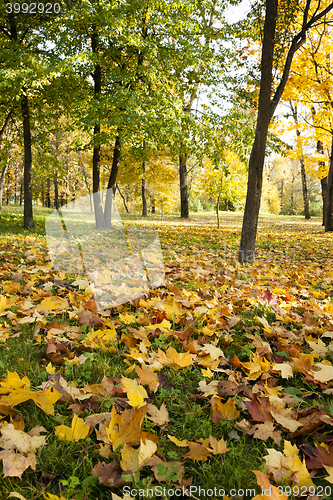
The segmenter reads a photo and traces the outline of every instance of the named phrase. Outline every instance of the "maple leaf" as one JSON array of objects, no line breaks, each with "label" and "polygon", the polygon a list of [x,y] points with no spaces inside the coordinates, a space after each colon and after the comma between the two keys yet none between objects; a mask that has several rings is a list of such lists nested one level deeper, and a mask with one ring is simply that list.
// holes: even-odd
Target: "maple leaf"
[{"label": "maple leaf", "polygon": [[328,382],[332,380],[333,380],[333,366],[321,363],[316,363],[313,365],[320,369],[319,370],[314,372],[313,373],[313,377],[314,379],[324,383]]},{"label": "maple leaf", "polygon": [[36,458],[34,453],[30,453],[24,454],[15,452],[12,448],[11,450],[6,450],[0,451],[0,458],[3,462],[3,469],[4,477],[17,477],[21,478],[24,471],[30,466],[34,471],[36,468]]},{"label": "maple leaf", "polygon": [[122,477],[123,472],[121,468],[117,462],[113,461],[112,463],[107,464],[97,463],[92,470],[92,474],[98,477],[99,483],[107,487],[121,487],[125,485],[125,481]]},{"label": "maple leaf", "polygon": [[224,454],[228,451],[231,449],[227,448],[227,445],[226,441],[222,437],[218,442],[216,438],[210,435],[209,438],[209,444],[210,446],[209,451],[210,451],[214,454]]},{"label": "maple leaf", "polygon": [[155,372],[153,372],[149,366],[142,364],[142,365],[141,369],[137,364],[135,367],[136,372],[139,378],[139,381],[141,384],[148,385],[150,390],[154,392],[156,392],[157,389],[159,385],[159,381],[158,377]]},{"label": "maple leaf", "polygon": [[312,470],[313,469],[319,469],[324,466],[328,466],[333,467],[333,446],[329,446],[324,443],[318,444],[320,443],[315,443],[315,447],[304,447],[304,452],[309,456],[306,460],[307,467]]},{"label": "maple leaf", "polygon": [[148,397],[147,393],[143,386],[138,384],[137,380],[130,379],[123,376],[121,380],[123,388],[127,394],[128,399],[128,403],[134,408],[138,408],[142,407],[146,405],[144,399]]},{"label": "maple leaf", "polygon": [[129,410],[127,409],[120,415],[118,415],[114,406],[111,411],[111,420],[109,426],[106,431],[109,442],[112,444],[114,451],[124,442],[131,445],[137,445],[140,443],[141,433],[141,425],[144,417],[147,411],[147,404],[146,406]]},{"label": "maple leaf", "polygon": [[212,409],[213,411],[212,416],[212,420],[215,424],[219,424],[221,420],[234,420],[239,417],[240,413],[236,408],[234,401],[230,397],[225,404],[222,403],[220,398],[214,395],[211,400]]},{"label": "maple leaf", "polygon": [[271,484],[267,475],[260,471],[255,470],[253,471],[256,476],[258,485],[262,488],[262,494],[256,496],[251,500],[288,500],[288,496],[284,492],[279,490],[275,486]]},{"label": "maple leaf", "polygon": [[51,296],[44,299],[43,299],[41,303],[36,306],[37,311],[46,312],[50,312],[62,310],[68,308],[68,302],[67,300],[60,297]]},{"label": "maple leaf", "polygon": [[55,434],[60,440],[73,441],[73,440],[77,441],[83,439],[87,437],[90,431],[90,425],[84,424],[84,420],[74,415],[72,422],[71,427],[66,426],[62,425],[55,427]]},{"label": "maple leaf", "polygon": [[260,422],[272,421],[272,417],[270,412],[271,406],[268,398],[260,398],[259,400],[245,401],[244,400],[244,404],[254,420]]},{"label": "maple leaf", "polygon": [[146,406],[148,406],[148,410],[147,411],[150,416],[151,417],[147,417],[154,422],[157,425],[161,427],[168,423],[169,421],[169,414],[164,402],[163,402],[159,410],[155,405],[154,405],[150,403]]},{"label": "maple leaf", "polygon": [[326,470],[329,475],[330,476],[326,476],[324,479],[332,484],[333,484],[333,466],[326,466],[326,465],[324,466]]},{"label": "maple leaf", "polygon": [[188,447],[189,445],[190,450],[186,455],[185,453],[184,458],[190,458],[196,461],[202,460],[205,461],[212,455],[212,452],[207,447],[202,445],[203,444],[192,442],[188,442]]}]

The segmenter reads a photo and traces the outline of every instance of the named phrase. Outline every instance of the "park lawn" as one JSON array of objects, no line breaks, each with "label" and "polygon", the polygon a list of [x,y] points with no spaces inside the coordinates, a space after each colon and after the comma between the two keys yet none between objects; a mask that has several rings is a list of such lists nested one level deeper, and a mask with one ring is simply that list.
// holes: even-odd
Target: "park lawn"
[{"label": "park lawn", "polygon": [[158,230],[164,257],[166,276],[165,285],[139,300],[120,306],[104,316],[95,312],[89,291],[76,284],[76,277],[53,272],[48,259],[43,220],[49,211],[36,207],[36,230],[22,230],[23,214],[15,206],[2,211],[0,223],[1,288],[0,303],[0,458],[3,462],[0,485],[0,499],[18,491],[26,500],[39,498],[83,500],[121,498],[129,488],[132,496],[159,486],[163,498],[172,498],[176,488],[190,489],[196,498],[224,498],[237,498],[251,499],[271,484],[281,487],[261,498],[295,498],[304,498],[314,492],[323,498],[332,498],[333,482],[333,387],[333,301],[332,235],[324,233],[319,219],[304,221],[301,217],[261,216],[255,264],[238,265],[237,256],[241,227],[241,214],[221,213],[221,228],[217,230],[214,214],[196,214],[186,222],[173,215],[153,216],[143,219],[124,215],[125,224],[149,226]]}]

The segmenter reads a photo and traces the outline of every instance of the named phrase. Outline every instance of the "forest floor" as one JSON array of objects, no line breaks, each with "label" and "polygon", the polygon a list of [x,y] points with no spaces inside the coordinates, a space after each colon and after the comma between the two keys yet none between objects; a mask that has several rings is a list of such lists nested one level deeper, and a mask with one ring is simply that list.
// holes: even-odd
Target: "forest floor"
[{"label": "forest floor", "polygon": [[318,217],[305,222],[301,217],[261,216],[255,264],[238,265],[237,258],[242,215],[221,212],[221,228],[217,229],[214,214],[196,214],[185,222],[176,216],[122,217],[126,227],[157,229],[164,257],[165,283],[145,296],[101,312],[96,309],[91,286],[82,277],[54,271],[48,257],[45,234],[45,217],[50,211],[36,207],[35,212],[36,230],[23,230],[23,212],[15,206],[1,211],[0,230],[0,459],[0,498],[65,500],[150,498],[251,499],[328,499],[333,497],[333,300],[333,269],[332,234],[325,234]]}]

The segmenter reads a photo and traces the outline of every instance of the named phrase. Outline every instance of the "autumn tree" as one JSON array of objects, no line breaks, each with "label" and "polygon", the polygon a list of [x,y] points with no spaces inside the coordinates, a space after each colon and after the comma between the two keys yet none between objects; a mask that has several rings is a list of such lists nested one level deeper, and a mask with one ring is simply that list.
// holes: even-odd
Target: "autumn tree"
[{"label": "autumn tree", "polygon": [[[333,9],[333,3],[328,5],[320,1],[307,0],[301,4],[296,3],[286,4],[282,1],[279,5],[277,0],[265,0],[265,19],[263,32],[261,56],[260,83],[257,120],[255,137],[249,161],[249,169],[247,193],[239,253],[239,262],[255,262],[255,245],[262,187],[263,169],[265,156],[267,137],[269,125],[278,105],[288,80],[293,57],[305,41],[307,33]],[[285,18],[287,12],[289,20],[287,27],[280,22],[281,18]],[[279,80],[273,81],[273,68],[279,76]],[[281,47],[280,40],[284,32],[286,43]],[[277,24],[279,29],[276,31]]]}]

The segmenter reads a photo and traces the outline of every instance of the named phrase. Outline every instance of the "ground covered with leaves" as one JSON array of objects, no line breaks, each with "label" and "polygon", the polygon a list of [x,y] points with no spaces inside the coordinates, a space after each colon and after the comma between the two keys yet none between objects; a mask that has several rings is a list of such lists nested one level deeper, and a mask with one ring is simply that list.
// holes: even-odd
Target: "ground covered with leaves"
[{"label": "ground covered with leaves", "polygon": [[324,234],[319,219],[307,222],[299,218],[261,218],[256,263],[240,266],[236,260],[241,228],[241,215],[223,214],[219,231],[212,216],[203,215],[184,222],[173,216],[166,220],[125,218],[125,224],[149,226],[158,230],[164,256],[166,278],[165,285],[134,301],[99,313],[91,295],[91,289],[82,277],[54,272],[48,258],[43,222],[46,212],[37,212],[37,230],[22,231],[22,213],[13,209],[3,212],[0,224],[0,280],[0,424],[1,498],[64,500],[154,498],[268,499],[333,498],[333,301],[332,234]]}]

